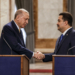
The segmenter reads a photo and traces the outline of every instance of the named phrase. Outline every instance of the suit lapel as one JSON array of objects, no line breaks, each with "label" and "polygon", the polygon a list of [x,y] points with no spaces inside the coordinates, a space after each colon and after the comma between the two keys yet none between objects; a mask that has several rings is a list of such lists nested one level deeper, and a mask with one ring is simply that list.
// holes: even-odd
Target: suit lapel
[{"label": "suit lapel", "polygon": [[61,46],[64,42],[65,40],[68,36],[72,30],[74,28],[71,28],[71,29],[67,31],[67,32],[63,37],[62,41],[61,41],[59,45],[59,40],[58,40],[56,52],[58,51]]},{"label": "suit lapel", "polygon": [[11,22],[12,24],[13,29],[16,34],[16,35],[19,39],[22,45],[24,45],[23,41],[20,37],[20,35],[19,31],[14,22],[14,21]]},{"label": "suit lapel", "polygon": [[56,53],[58,49],[59,40],[60,36],[57,40],[55,48],[55,53]]},{"label": "suit lapel", "polygon": [[69,34],[65,34],[65,36],[63,36],[63,38],[58,47],[59,50],[60,47],[61,46],[68,35]]}]

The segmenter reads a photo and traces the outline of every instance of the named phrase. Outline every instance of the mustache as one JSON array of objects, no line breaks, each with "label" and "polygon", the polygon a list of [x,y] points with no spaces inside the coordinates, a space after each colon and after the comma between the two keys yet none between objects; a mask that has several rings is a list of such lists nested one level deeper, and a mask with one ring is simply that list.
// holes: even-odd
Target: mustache
[{"label": "mustache", "polygon": [[58,27],[59,27],[58,23],[57,26]]}]

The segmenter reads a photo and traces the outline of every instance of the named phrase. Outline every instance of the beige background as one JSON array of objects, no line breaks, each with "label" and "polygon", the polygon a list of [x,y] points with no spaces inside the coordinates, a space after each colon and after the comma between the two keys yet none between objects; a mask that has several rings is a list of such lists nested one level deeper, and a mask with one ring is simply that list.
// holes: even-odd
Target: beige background
[{"label": "beige background", "polygon": [[63,11],[63,0],[38,0],[38,38],[41,39],[49,39],[54,38],[54,39],[59,37],[60,33],[57,29],[57,25],[55,24],[57,24],[58,14]]},{"label": "beige background", "polygon": [[0,35],[2,30],[2,29],[5,24],[11,21],[14,17],[14,13],[15,5],[15,1],[13,0],[0,0]]}]

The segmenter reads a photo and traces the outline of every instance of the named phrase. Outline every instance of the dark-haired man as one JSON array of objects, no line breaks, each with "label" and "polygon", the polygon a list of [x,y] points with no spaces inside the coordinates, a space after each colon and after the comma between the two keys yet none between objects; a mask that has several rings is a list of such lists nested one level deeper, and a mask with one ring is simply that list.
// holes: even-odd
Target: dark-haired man
[{"label": "dark-haired man", "polygon": [[68,12],[63,12],[59,14],[57,25],[58,30],[62,33],[61,35],[57,40],[55,50],[54,52],[49,54],[45,54],[45,55],[41,53],[39,54],[38,59],[43,59],[44,62],[51,61],[52,61],[52,56],[53,54],[62,55],[70,54],[73,55],[75,54],[75,31],[72,27],[72,23],[73,19],[71,14]]}]

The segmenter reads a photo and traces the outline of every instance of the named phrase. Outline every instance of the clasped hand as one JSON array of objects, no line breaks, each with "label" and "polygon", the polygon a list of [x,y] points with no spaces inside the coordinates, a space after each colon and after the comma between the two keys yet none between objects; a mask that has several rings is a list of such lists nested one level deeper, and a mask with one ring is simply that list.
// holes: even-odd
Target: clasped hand
[{"label": "clasped hand", "polygon": [[37,59],[41,60],[45,58],[45,55],[42,53],[38,51],[36,52],[34,52],[34,56],[33,57]]}]

